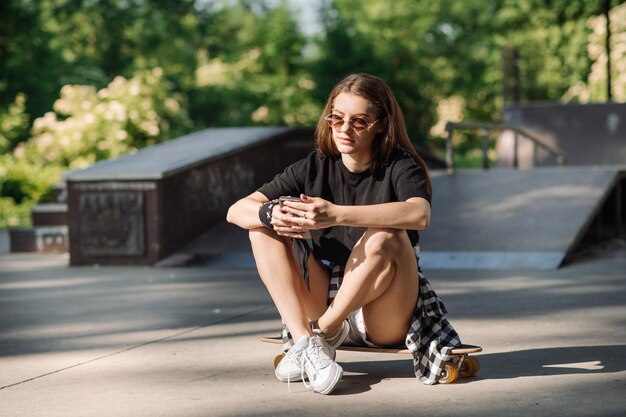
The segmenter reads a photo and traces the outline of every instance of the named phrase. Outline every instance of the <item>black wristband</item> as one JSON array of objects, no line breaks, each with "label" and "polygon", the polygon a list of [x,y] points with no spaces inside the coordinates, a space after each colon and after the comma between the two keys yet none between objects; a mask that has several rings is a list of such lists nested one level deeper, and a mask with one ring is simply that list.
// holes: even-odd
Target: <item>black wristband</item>
[{"label": "black wristband", "polygon": [[273,207],[279,204],[279,200],[275,199],[267,202],[261,205],[259,209],[259,218],[261,222],[264,226],[273,230],[274,228],[272,224],[271,225]]}]

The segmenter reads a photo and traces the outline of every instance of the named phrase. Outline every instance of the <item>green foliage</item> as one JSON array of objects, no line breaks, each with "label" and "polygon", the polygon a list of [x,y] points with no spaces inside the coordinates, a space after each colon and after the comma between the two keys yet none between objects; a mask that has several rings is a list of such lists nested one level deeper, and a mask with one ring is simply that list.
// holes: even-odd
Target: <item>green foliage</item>
[{"label": "green foliage", "polygon": [[[403,107],[409,132],[415,141],[442,154],[441,120],[451,117],[497,122],[503,106],[502,47],[516,48],[520,52],[521,100],[598,99],[602,80],[602,2],[583,0],[380,0],[368,2],[352,0],[320,0],[322,32],[307,38],[300,30],[292,2],[285,0],[132,0],[7,0],[0,2],[0,227],[27,222],[26,207],[50,197],[50,187],[64,170],[86,166],[98,160],[114,157],[191,131],[214,126],[287,125],[314,126],[331,87],[348,73],[370,72],[388,81]],[[616,33],[626,33],[622,11],[614,19],[616,97],[625,97],[622,38]],[[466,144],[459,144],[457,155],[469,167],[477,161],[470,134]],[[626,0],[611,0],[611,6],[623,5]]]},{"label": "green foliage", "polygon": [[431,8],[433,3],[428,1],[394,0],[371,2],[362,2],[351,0],[335,0],[325,12],[324,20],[326,37],[321,40],[320,46],[321,56],[313,71],[319,82],[318,99],[325,98],[330,88],[342,77],[353,72],[368,72],[379,76],[389,83],[404,109],[408,128],[414,137],[425,139],[425,133],[434,122],[434,111],[437,95],[434,69],[432,65],[432,50],[429,44],[429,35],[434,29],[436,22],[431,13],[424,13],[424,8]]},{"label": "green foliage", "polygon": [[183,133],[190,124],[180,97],[172,92],[168,83],[163,80],[163,74],[160,67],[148,72],[142,72],[128,80],[118,75],[106,88],[98,90],[90,86],[77,86],[67,85],[62,88],[60,97],[54,104],[54,110],[35,120],[32,131],[33,137],[19,146],[14,153],[16,157],[41,166],[52,164],[71,169],[86,167],[99,160],[115,157]]},{"label": "green foliage", "polygon": [[[242,3],[231,8],[219,10],[214,21],[231,23],[220,27],[229,29],[230,33],[219,32],[219,42],[211,42],[208,48],[199,51],[195,82],[197,87],[189,92],[191,116],[198,126],[244,126],[256,124],[275,125],[311,125],[315,123],[322,105],[311,94],[315,84],[308,73],[301,52],[305,45],[305,39],[298,31],[294,17],[284,2],[274,8],[265,8],[256,12]],[[239,50],[235,55],[232,50],[235,44]],[[226,37],[232,42],[223,42]]]},{"label": "green foliage", "polygon": [[[570,86],[567,92],[564,96],[564,100],[574,100],[582,102],[600,102],[608,100],[607,83],[607,53],[605,45],[606,41],[606,16],[600,15],[589,19],[588,26],[591,32],[587,49],[589,59],[593,62],[586,79],[582,79]],[[611,39],[611,70],[612,80],[611,87],[613,100],[622,102],[626,101],[626,35],[626,4],[622,4],[611,9],[610,18],[611,31],[613,35]]]},{"label": "green foliage", "polygon": [[558,1],[546,8],[543,0],[506,0],[498,14],[498,23],[503,29],[498,37],[498,43],[516,48],[520,52],[521,62],[522,98],[528,100],[559,100],[569,87],[587,76],[590,64],[586,51],[589,32],[586,26],[587,20],[592,14],[600,12],[599,5],[585,0]]},{"label": "green foliage", "polygon": [[29,123],[29,116],[25,111],[25,104],[26,100],[25,95],[20,93],[16,97],[14,102],[9,105],[7,111],[0,111],[0,155],[12,151],[18,143],[28,137]]},{"label": "green foliage", "polygon": [[[587,52],[590,32],[589,23],[591,17],[602,12],[601,3],[584,0],[466,0],[462,2],[451,0],[381,0],[374,2],[361,2],[354,0],[336,0],[326,4],[324,19],[325,29],[318,48],[322,52],[312,71],[321,95],[346,73],[361,71],[374,73],[387,80],[395,91],[404,109],[410,135],[420,143],[441,154],[443,141],[433,139],[429,131],[441,115],[436,114],[437,103],[456,97],[463,99],[462,118],[468,120],[499,121],[503,103],[502,47],[516,48],[521,56],[521,100],[561,100],[565,94],[576,96],[570,89],[586,80],[590,73],[592,62]],[[470,149],[458,148],[459,157],[471,160]],[[624,0],[613,0],[612,6],[623,4]],[[620,68],[621,54],[613,66]]]},{"label": "green foliage", "polygon": [[38,166],[34,165],[23,159],[14,158],[11,154],[0,155],[0,228],[12,226],[27,225],[30,221],[30,208],[37,202],[43,202],[50,201],[52,185],[58,180],[63,170],[61,167],[53,165]]},{"label": "green foliage", "polygon": [[180,95],[172,91],[171,84],[164,80],[162,70],[158,68],[149,71],[141,72],[129,80],[118,75],[107,87],[97,90],[92,86],[67,85],[62,88],[60,97],[53,105],[54,110],[35,120],[32,129],[32,137],[16,147],[12,154],[4,154],[0,160],[0,195],[7,198],[3,201],[4,211],[9,213],[12,200],[15,213],[36,202],[49,201],[52,185],[60,180],[61,173],[68,169],[84,168],[99,160],[116,157],[138,149],[182,134],[188,129],[191,123],[185,112],[185,105]]},{"label": "green foliage", "polygon": [[325,36],[320,43],[321,57],[313,71],[319,81],[321,94],[335,83],[338,77],[350,72],[364,71],[376,74],[388,81],[403,107],[410,135],[424,146],[427,142],[428,132],[437,120],[436,107],[440,100],[456,95],[464,96],[466,117],[475,119],[496,120],[502,104],[500,97],[500,53],[494,37],[498,30],[493,18],[498,12],[498,2],[479,0],[456,1],[444,0],[435,2],[424,0],[386,0],[365,3],[352,0],[335,0],[325,11]]},{"label": "green foliage", "polygon": [[27,202],[20,204],[16,204],[13,199],[6,197],[0,197],[0,229],[8,228],[9,227],[24,226],[29,225],[31,220],[30,213],[33,203],[31,202]]},{"label": "green foliage", "polygon": [[52,185],[58,181],[65,167],[49,164],[40,165],[34,164],[24,158],[16,158],[9,154],[0,156],[0,195],[10,198],[17,204],[21,204],[25,202],[40,202],[50,201]]},{"label": "green foliage", "polygon": [[28,98],[26,113],[35,116],[43,114],[50,106],[62,85],[62,76],[65,69],[62,65],[62,59],[58,52],[50,46],[52,37],[45,29],[42,17],[46,2],[34,2],[26,0],[5,0],[0,3],[0,109],[8,108],[20,93],[25,94]]}]

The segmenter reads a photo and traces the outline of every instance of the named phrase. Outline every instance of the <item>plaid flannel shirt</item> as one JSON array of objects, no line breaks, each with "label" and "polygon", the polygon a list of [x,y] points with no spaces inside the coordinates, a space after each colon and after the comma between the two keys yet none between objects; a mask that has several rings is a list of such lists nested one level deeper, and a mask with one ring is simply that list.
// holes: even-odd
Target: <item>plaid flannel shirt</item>
[{"label": "plaid flannel shirt", "polygon": [[[426,385],[436,384],[442,375],[445,362],[450,361],[450,353],[452,349],[461,345],[460,337],[445,317],[447,311],[443,303],[419,268],[419,246],[415,245],[414,250],[419,272],[419,293],[413,317],[405,341],[405,345],[412,353],[415,376]],[[332,264],[331,269],[331,275],[328,299],[328,306],[333,301],[342,283],[345,266]],[[287,329],[283,328],[283,347],[286,352],[293,343]]]}]

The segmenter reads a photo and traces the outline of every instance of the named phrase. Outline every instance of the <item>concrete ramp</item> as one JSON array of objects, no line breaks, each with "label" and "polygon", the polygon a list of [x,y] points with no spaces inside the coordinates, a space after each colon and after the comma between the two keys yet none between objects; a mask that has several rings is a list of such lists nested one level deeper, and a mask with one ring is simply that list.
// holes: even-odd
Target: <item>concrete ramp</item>
[{"label": "concrete ramp", "polygon": [[[459,171],[455,174],[434,173],[433,214],[430,229],[421,233],[421,264],[426,269],[508,269],[517,268],[540,269],[556,269],[572,254],[593,223],[626,173],[626,166],[600,167],[550,167],[527,170],[496,169],[487,171],[469,170]],[[621,190],[615,203],[619,223],[624,216],[623,194]]]},{"label": "concrete ramp", "polygon": [[[626,103],[596,103],[592,104],[540,102],[506,105],[503,118],[506,123],[517,125],[547,144],[560,149],[566,154],[567,166],[624,164],[626,160]],[[524,167],[556,165],[555,156],[538,149],[535,155],[534,144],[520,136],[518,152],[519,166]],[[511,166],[513,158],[513,134],[505,130],[499,138],[496,148],[499,166]]]}]

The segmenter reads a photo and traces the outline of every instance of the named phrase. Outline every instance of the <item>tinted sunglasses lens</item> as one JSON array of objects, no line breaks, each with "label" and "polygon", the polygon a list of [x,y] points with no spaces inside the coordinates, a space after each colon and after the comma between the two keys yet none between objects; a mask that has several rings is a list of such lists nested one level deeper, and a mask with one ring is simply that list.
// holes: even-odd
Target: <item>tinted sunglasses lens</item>
[{"label": "tinted sunglasses lens", "polygon": [[[334,129],[339,130],[343,127],[344,123],[344,119],[338,115],[331,114],[324,118]],[[349,120],[349,126],[353,129],[359,131],[364,129],[370,126],[368,122],[361,118],[354,118]]]},{"label": "tinted sunglasses lens", "polygon": [[330,115],[325,118],[333,128],[337,129],[337,130],[341,129],[342,126],[344,122],[342,118],[336,115]]},{"label": "tinted sunglasses lens", "polygon": [[351,123],[352,127],[358,130],[360,130],[364,129],[368,127],[368,123],[363,119],[359,118],[355,118],[351,120]]}]

